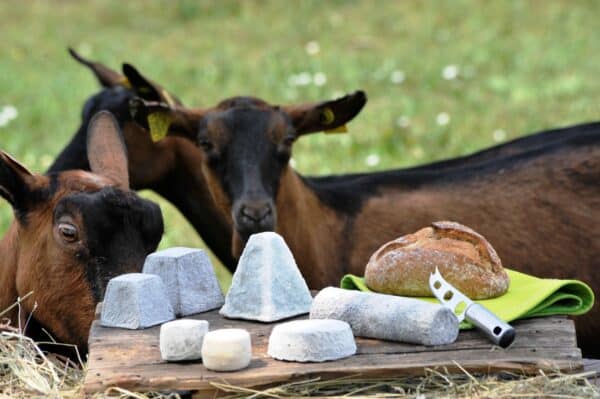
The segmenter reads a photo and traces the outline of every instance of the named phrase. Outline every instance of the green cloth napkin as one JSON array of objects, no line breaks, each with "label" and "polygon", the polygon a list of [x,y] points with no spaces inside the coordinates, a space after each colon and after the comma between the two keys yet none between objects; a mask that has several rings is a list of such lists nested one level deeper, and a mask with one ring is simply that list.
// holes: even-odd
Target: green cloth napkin
[{"label": "green cloth napkin", "polygon": [[[554,315],[582,315],[591,309],[594,303],[594,293],[588,285],[580,281],[574,280],[542,279],[505,268],[510,278],[509,290],[503,295],[497,298],[474,301],[483,305],[503,320],[508,322],[518,319]],[[348,274],[341,279],[341,288],[372,292],[365,284],[364,278]],[[434,303],[439,303],[436,298],[419,297],[418,299]],[[460,328],[465,329],[473,327],[468,323],[462,323]]]}]

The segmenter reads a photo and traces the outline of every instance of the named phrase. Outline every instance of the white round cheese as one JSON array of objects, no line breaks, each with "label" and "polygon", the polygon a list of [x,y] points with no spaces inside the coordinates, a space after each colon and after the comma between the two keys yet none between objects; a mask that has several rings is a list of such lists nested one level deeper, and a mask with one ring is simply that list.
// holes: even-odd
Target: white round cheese
[{"label": "white round cheese", "polygon": [[276,326],[270,335],[268,347],[268,354],[275,359],[302,362],[320,362],[339,359],[351,356],[356,353],[356,344],[349,324],[343,321],[326,319],[318,320],[301,320],[284,323]]},{"label": "white round cheese", "polygon": [[160,350],[162,359],[168,361],[180,361],[200,359],[203,340],[208,331],[209,324],[206,320],[183,319],[179,319],[161,325],[160,332]]},{"label": "white round cheese", "polygon": [[248,366],[251,360],[252,354],[250,333],[243,329],[221,329],[209,332],[205,335],[202,347],[202,357],[203,363],[207,369],[217,371],[233,371],[242,369]]}]

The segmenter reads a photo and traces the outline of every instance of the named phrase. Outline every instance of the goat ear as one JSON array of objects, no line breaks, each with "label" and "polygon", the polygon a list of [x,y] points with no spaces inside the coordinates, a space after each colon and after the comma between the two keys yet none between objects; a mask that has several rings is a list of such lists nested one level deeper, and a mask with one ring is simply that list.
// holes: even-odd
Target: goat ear
[{"label": "goat ear", "polygon": [[122,86],[128,88],[130,87],[128,80],[125,76],[107,67],[100,63],[91,61],[83,57],[72,48],[68,48],[70,55],[78,62],[86,66],[92,71],[99,82],[104,87],[109,87]]},{"label": "goat ear", "polygon": [[4,151],[0,151],[0,195],[10,203],[15,211],[24,210],[29,197],[35,182],[35,176],[24,166]]},{"label": "goat ear", "polygon": [[100,111],[92,117],[88,127],[87,138],[87,153],[91,171],[94,173],[107,177],[118,187],[122,189],[129,189],[129,180],[128,165],[126,149],[118,123],[112,114],[107,111]]},{"label": "goat ear", "polygon": [[129,106],[131,115],[134,120],[145,129],[149,130],[153,141],[159,141],[167,135],[184,137],[195,142],[197,130],[198,122],[204,114],[205,110],[201,109],[190,109],[180,106],[171,106],[163,102],[151,101],[147,101],[139,97],[130,100]]},{"label": "goat ear", "polygon": [[343,128],[346,123],[351,120],[361,111],[367,100],[366,94],[362,91],[356,91],[356,92],[334,100],[316,103],[287,106],[281,107],[291,118],[297,134],[300,135],[322,131],[335,131],[335,129]]},{"label": "goat ear", "polygon": [[165,103],[171,107],[182,104],[178,98],[171,94],[159,85],[142,75],[132,64],[124,63],[122,67],[123,72],[131,85],[132,90],[135,91],[138,96],[145,100],[152,101],[156,101]]}]

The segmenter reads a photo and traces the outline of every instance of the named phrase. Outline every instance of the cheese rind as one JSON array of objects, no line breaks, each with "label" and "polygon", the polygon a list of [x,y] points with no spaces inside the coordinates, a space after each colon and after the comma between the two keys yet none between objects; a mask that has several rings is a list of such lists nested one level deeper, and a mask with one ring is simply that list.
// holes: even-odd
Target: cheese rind
[{"label": "cheese rind", "polygon": [[220,329],[206,333],[202,346],[202,355],[203,363],[207,369],[215,371],[233,371],[245,368],[250,364],[252,353],[250,333],[243,329]]},{"label": "cheese rind", "polygon": [[277,325],[270,335],[267,353],[275,359],[302,362],[322,362],[340,359],[354,355],[357,349],[353,334],[348,323],[337,320],[297,320]]},{"label": "cheese rind", "polygon": [[179,319],[161,325],[160,332],[160,350],[162,359],[168,361],[173,361],[196,360],[201,358],[201,352],[203,340],[208,331],[209,324],[206,320],[183,319]]}]

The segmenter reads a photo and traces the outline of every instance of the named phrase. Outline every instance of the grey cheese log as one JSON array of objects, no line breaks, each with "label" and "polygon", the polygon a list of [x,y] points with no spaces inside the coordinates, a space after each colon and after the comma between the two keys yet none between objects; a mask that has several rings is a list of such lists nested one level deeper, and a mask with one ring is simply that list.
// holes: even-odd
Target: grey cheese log
[{"label": "grey cheese log", "polygon": [[310,313],[310,319],[335,319],[347,322],[356,336],[426,345],[440,345],[452,343],[456,340],[459,330],[459,324],[457,318],[450,310],[438,305],[415,299],[382,294],[360,292],[331,287],[328,287],[319,292],[314,299]]}]

